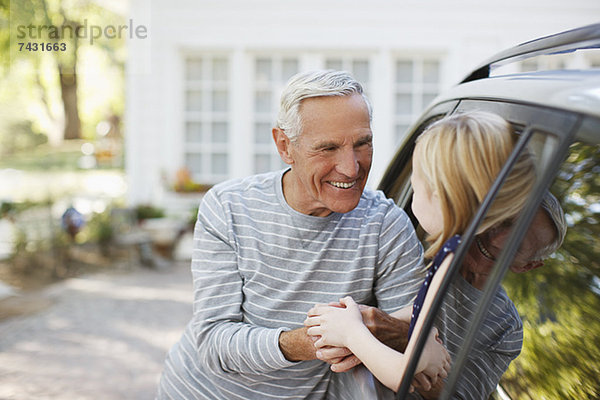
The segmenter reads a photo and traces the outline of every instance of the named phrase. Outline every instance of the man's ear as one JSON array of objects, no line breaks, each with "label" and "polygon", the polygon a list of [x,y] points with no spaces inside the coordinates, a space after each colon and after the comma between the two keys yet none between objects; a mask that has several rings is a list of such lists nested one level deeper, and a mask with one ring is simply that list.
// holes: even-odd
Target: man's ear
[{"label": "man's ear", "polygon": [[510,268],[512,272],[517,273],[523,273],[540,267],[544,265],[544,261],[531,261],[523,266],[517,267],[514,266]]},{"label": "man's ear", "polygon": [[272,135],[279,154],[281,158],[286,164],[291,165],[294,163],[293,159],[290,153],[291,141],[283,131],[279,128],[272,128]]}]

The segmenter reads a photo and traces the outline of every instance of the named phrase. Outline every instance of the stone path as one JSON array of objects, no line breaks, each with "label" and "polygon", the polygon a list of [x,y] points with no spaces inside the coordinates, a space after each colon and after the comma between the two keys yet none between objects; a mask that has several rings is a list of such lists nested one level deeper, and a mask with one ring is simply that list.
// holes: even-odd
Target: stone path
[{"label": "stone path", "polygon": [[192,288],[188,261],[175,262],[169,269],[158,271],[150,270],[139,267],[127,272],[99,274],[69,280],[48,288],[37,295],[37,301],[44,306],[34,308],[32,314],[0,320],[0,400],[48,399],[75,400],[99,399],[114,400],[153,399],[166,352],[179,338],[191,314]]}]

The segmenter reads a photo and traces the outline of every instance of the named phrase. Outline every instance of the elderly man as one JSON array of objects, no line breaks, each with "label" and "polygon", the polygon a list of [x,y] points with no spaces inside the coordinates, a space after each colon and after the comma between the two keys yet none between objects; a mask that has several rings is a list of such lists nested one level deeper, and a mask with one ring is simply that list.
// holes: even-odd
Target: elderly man
[{"label": "elderly man", "polygon": [[[489,312],[485,319],[453,397],[459,399],[487,399],[493,391],[512,360],[520,354],[523,338],[523,326],[515,306],[503,289],[499,288]],[[458,277],[451,285],[434,325],[438,328],[442,340],[451,356],[455,357],[460,350],[469,322],[482,295],[482,291],[493,266],[510,233],[510,224],[479,235],[467,253]],[[521,273],[543,266],[543,260],[560,247],[566,233],[566,221],[558,200],[547,192],[516,255],[510,268],[513,273]],[[363,307],[363,318],[371,330],[381,341],[400,350],[406,346],[408,327],[407,323],[396,319],[372,307]],[[332,359],[348,354],[346,349],[333,348],[324,351],[323,359],[335,364],[331,367],[338,372],[346,371],[359,363],[355,356],[350,356],[336,364]],[[443,389],[443,381],[432,388],[422,374],[417,376],[414,385],[419,390],[408,397],[415,398],[436,399]],[[351,377],[340,378],[348,382]]]},{"label": "elderly man", "polygon": [[307,310],[315,303],[326,303],[349,295],[366,304],[376,305],[386,312],[392,312],[410,303],[423,279],[422,249],[407,215],[380,192],[365,189],[372,158],[371,109],[359,83],[344,72],[317,71],[293,77],[283,92],[277,126],[272,133],[279,155],[290,167],[284,170],[218,184],[207,193],[200,206],[195,230],[192,269],[194,284],[193,316],[182,337],[169,352],[159,387],[158,399],[321,399],[327,397],[332,373],[326,363],[316,359],[314,347],[302,324]]}]

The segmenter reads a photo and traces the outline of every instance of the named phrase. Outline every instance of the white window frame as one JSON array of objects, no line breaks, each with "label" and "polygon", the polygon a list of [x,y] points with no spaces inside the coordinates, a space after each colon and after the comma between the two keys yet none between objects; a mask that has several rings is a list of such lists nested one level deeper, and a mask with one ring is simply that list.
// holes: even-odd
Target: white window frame
[{"label": "white window frame", "polygon": [[[229,53],[197,52],[183,55],[183,112],[182,165],[189,169],[195,182],[213,184],[229,178],[231,174],[231,144],[233,140],[232,135],[232,98],[234,94],[231,86],[232,78],[232,60]],[[200,110],[189,110],[188,91],[200,90],[201,96],[201,102],[202,106]],[[202,66],[200,79],[188,79],[188,62],[198,60]],[[226,95],[226,109],[222,111],[214,111],[214,94],[218,91],[224,91]],[[201,139],[196,142],[189,141],[188,128],[189,123],[201,123]],[[222,141],[215,141],[213,136],[214,123],[226,123],[226,139]],[[215,80],[214,64],[218,59],[226,62],[225,80]],[[193,171],[188,164],[188,155],[198,154],[202,157],[201,171]],[[214,170],[213,159],[217,156],[225,155],[225,171],[221,173]]]},{"label": "white window frame", "polygon": [[[422,113],[432,100],[440,93],[443,80],[443,60],[442,56],[428,55],[423,55],[403,56],[399,55],[393,59],[393,72],[392,76],[393,98],[393,135],[395,145],[399,144],[406,134],[406,129],[411,126]],[[411,62],[411,69],[412,79],[407,82],[398,82],[398,66],[400,62]],[[437,63],[437,82],[425,82],[424,77],[425,64],[429,62]],[[398,113],[398,94],[409,95],[411,108],[409,113],[401,114]],[[430,100],[424,101],[426,95],[430,97]]]},{"label": "white window frame", "polygon": [[[286,165],[281,159],[272,140],[266,140],[260,143],[257,139],[258,135],[263,135],[269,138],[271,137],[271,129],[275,126],[279,105],[281,93],[287,82],[292,75],[288,76],[284,72],[284,62],[294,59],[297,63],[297,72],[302,71],[303,59],[300,53],[291,54],[279,53],[263,54],[265,53],[258,53],[253,55],[252,59],[251,76],[253,77],[254,85],[251,90],[252,102],[252,141],[253,147],[250,170],[256,173],[278,170],[284,168]],[[270,61],[271,67],[271,74],[270,79],[264,80],[259,79],[257,65],[260,60],[266,60]],[[270,95],[269,102],[269,110],[259,111],[256,108],[256,97],[259,92],[266,92],[268,91]],[[268,167],[263,169],[259,169],[256,160],[260,156],[268,157]],[[258,124],[264,124],[263,130],[268,125],[269,127],[267,132],[258,132],[257,129]]]}]

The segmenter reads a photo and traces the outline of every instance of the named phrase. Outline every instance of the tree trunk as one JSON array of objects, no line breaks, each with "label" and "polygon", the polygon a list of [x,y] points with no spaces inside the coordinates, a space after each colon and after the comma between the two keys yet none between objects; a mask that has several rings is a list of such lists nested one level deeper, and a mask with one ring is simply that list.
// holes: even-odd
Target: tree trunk
[{"label": "tree trunk", "polygon": [[81,138],[81,122],[79,116],[77,93],[77,76],[75,70],[75,66],[64,68],[59,64],[60,83],[61,89],[61,95],[63,103],[65,116],[65,123],[63,136],[65,140],[76,139]]}]

